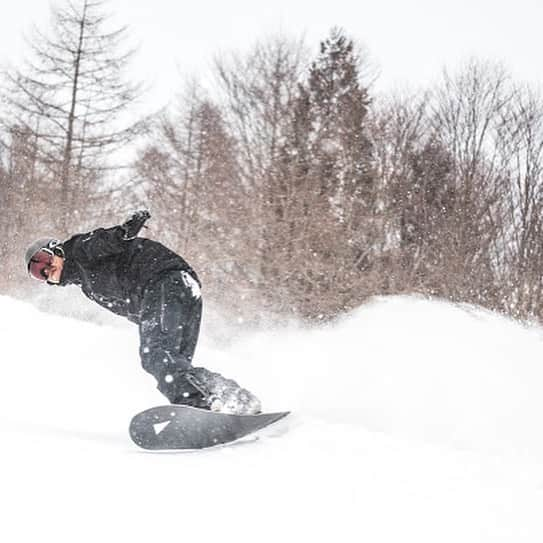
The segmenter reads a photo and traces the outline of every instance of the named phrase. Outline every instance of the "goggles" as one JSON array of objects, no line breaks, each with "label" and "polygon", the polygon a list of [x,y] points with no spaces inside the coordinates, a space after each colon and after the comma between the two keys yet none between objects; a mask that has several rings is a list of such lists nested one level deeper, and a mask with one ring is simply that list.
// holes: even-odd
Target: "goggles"
[{"label": "goggles", "polygon": [[54,251],[47,248],[42,248],[33,255],[29,264],[28,271],[30,276],[40,281],[46,281],[48,278],[50,269],[53,263]]}]

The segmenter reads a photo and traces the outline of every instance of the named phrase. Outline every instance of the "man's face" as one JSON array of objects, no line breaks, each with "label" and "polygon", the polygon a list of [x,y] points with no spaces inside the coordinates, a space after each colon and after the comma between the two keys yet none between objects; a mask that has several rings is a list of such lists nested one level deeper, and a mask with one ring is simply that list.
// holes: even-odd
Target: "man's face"
[{"label": "man's face", "polygon": [[29,270],[30,274],[35,278],[41,281],[46,281],[51,284],[59,284],[62,273],[64,261],[62,257],[55,254],[51,251],[47,249],[41,249],[31,260]]},{"label": "man's face", "polygon": [[64,260],[61,256],[53,255],[53,259],[51,265],[49,269],[46,273],[48,274],[47,281],[50,283],[59,284],[63,270]]}]

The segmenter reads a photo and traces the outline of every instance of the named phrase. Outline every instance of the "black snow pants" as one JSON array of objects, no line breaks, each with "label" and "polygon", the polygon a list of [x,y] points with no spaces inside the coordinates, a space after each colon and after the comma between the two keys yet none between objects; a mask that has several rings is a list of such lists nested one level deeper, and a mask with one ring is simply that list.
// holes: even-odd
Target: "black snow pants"
[{"label": "black snow pants", "polygon": [[198,282],[186,271],[172,271],[148,285],[144,291],[140,326],[140,355],[143,368],[157,379],[159,391],[166,396],[171,403],[176,403],[177,399],[183,395],[187,385],[184,373],[190,369],[199,334],[202,311],[202,301]]}]

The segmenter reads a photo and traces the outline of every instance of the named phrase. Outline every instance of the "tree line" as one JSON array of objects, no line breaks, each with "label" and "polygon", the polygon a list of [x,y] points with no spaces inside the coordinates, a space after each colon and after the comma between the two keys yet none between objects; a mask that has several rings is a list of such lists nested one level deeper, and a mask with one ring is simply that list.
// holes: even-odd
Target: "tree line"
[{"label": "tree line", "polygon": [[52,32],[34,37],[28,63],[4,74],[0,134],[0,194],[4,212],[0,218],[0,252],[4,265],[1,290],[13,293],[22,281],[21,256],[28,242],[51,231],[60,237],[107,223],[113,224],[137,205],[146,205],[153,214],[151,234],[184,255],[200,273],[208,298],[247,318],[262,313],[313,320],[329,319],[355,308],[373,295],[415,293],[481,305],[525,320],[543,317],[541,271],[543,262],[542,235],[543,102],[535,89],[516,83],[502,65],[471,58],[453,73],[445,71],[433,86],[413,93],[385,94],[373,91],[369,57],[343,30],[333,28],[313,55],[302,41],[284,37],[265,39],[243,54],[224,54],[216,58],[207,84],[187,78],[173,105],[147,119],[136,119],[133,112],[142,87],[125,78],[124,70],[134,52],[125,47],[126,29],[109,29],[104,0],[81,0],[54,8]]}]

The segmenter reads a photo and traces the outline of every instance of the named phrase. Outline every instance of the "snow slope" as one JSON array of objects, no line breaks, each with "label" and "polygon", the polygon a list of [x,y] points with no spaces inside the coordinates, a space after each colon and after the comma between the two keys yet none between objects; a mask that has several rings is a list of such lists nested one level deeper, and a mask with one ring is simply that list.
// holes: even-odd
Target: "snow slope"
[{"label": "snow slope", "polygon": [[335,324],[314,330],[292,325],[247,335],[220,347],[204,330],[196,362],[222,372],[259,394],[267,410],[290,408],[294,411],[287,424],[260,440],[198,453],[148,453],[133,446],[126,432],[131,415],[163,400],[150,377],[139,368],[136,327],[120,322],[99,325],[40,312],[31,305],[0,296],[0,327],[3,349],[1,388],[0,540],[12,543],[25,541],[84,542],[110,541],[143,542],[179,541],[218,542],[338,541],[347,542],[541,542],[543,538],[543,437],[539,426],[543,405],[543,332],[481,310],[411,297],[379,298]]}]

